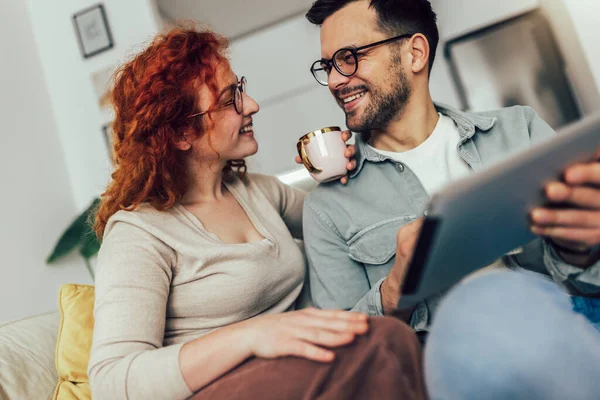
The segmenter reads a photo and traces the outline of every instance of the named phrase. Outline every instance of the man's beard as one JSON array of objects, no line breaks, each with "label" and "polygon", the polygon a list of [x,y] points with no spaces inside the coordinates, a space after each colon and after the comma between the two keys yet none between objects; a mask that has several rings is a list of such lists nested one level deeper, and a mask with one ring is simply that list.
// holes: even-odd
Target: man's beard
[{"label": "man's beard", "polygon": [[387,94],[381,90],[368,86],[364,86],[368,91],[370,102],[359,117],[356,111],[351,111],[346,113],[346,125],[351,131],[363,133],[367,133],[373,130],[380,130],[384,129],[393,121],[400,118],[411,93],[411,87],[398,59],[394,57],[390,71],[391,81],[389,85],[391,91]]}]

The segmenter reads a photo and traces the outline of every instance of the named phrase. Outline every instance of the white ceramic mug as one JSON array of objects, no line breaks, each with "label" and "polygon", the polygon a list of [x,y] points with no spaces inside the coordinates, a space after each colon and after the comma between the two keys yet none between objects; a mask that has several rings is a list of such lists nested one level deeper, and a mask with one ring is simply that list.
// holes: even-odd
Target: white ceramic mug
[{"label": "white ceramic mug", "polygon": [[325,182],[338,179],[347,174],[346,166],[349,160],[344,155],[347,146],[342,137],[342,133],[340,127],[329,127],[310,132],[301,137],[297,143],[297,147],[298,153],[304,165],[309,172],[312,178],[319,182]]}]

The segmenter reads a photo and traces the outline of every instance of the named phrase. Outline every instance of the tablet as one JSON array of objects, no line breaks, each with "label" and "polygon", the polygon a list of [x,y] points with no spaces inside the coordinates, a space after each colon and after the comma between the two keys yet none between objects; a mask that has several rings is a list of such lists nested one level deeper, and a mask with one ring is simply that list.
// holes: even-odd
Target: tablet
[{"label": "tablet", "polygon": [[546,203],[543,188],[548,181],[559,179],[566,167],[575,163],[591,161],[600,143],[600,113],[581,120],[560,130],[558,136],[531,147],[492,166],[453,183],[432,197],[415,250],[413,258],[409,264],[399,304],[400,309],[409,307],[431,295],[443,292],[469,274],[492,263],[505,254],[533,240],[535,236],[529,229],[529,210]]}]

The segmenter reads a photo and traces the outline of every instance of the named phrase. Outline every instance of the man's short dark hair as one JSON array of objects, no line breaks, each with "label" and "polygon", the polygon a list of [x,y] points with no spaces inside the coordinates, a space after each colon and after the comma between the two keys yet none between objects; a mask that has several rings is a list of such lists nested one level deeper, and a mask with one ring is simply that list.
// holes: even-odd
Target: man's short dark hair
[{"label": "man's short dark hair", "polygon": [[[428,0],[370,0],[369,7],[375,9],[378,19],[378,24],[381,30],[392,35],[397,35],[405,33],[422,33],[427,38],[430,47],[429,64],[429,72],[431,72],[439,39],[439,35],[436,22],[437,18]],[[330,16],[350,3],[360,0],[316,0],[305,16],[312,23],[319,26]]]}]

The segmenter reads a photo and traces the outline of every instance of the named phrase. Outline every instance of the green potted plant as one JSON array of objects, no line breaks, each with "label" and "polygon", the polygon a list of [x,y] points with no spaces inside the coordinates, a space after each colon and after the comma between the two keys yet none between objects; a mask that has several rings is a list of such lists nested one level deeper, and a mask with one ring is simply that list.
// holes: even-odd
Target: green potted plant
[{"label": "green potted plant", "polygon": [[89,273],[93,281],[94,275],[90,259],[98,253],[100,246],[100,242],[95,233],[92,226],[95,213],[100,202],[100,198],[96,198],[92,202],[69,226],[63,233],[46,261],[48,264],[52,264],[76,249],[83,258]]}]

